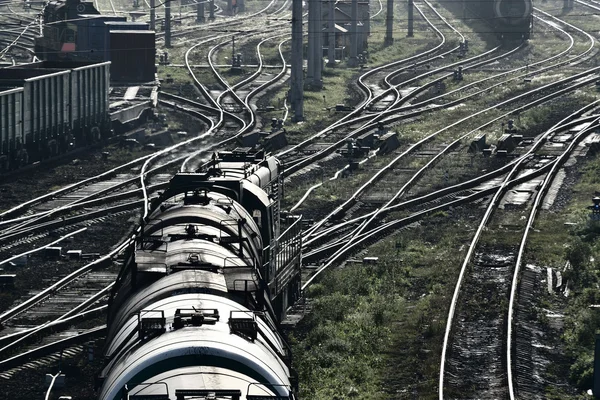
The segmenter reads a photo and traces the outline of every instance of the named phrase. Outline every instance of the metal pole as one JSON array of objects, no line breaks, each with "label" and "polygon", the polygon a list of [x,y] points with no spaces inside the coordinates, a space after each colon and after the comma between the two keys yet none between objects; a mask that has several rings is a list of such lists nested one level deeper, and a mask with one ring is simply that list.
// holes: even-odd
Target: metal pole
[{"label": "metal pole", "polygon": [[386,27],[386,35],[384,41],[384,45],[389,45],[393,44],[394,39],[393,38],[393,16],[394,12],[393,7],[394,7],[393,0],[387,0],[387,4]]},{"label": "metal pole", "polygon": [[351,19],[351,35],[350,56],[348,62],[348,66],[353,67],[358,66],[358,57],[357,59],[358,51],[358,4],[358,0],[352,0]]},{"label": "metal pole", "polygon": [[414,7],[413,0],[408,0],[408,29],[407,36],[409,37],[413,37],[413,22],[414,24],[413,17],[413,9]]},{"label": "metal pole", "polygon": [[292,0],[292,35],[291,52],[292,56],[291,65],[291,78],[290,101],[293,111],[292,121],[296,122],[304,120],[303,113],[303,47],[302,42],[303,38],[302,21],[302,0]]},{"label": "metal pole", "polygon": [[308,34],[307,65],[307,74],[305,84],[308,88],[311,86],[314,80],[315,72],[315,63],[314,65],[315,49],[316,44],[315,41],[315,36],[316,4],[315,4],[317,0],[308,0],[308,22],[307,26]]},{"label": "metal pole", "polygon": [[328,26],[329,30],[328,34],[328,61],[327,66],[331,67],[335,66],[335,47],[336,43],[335,26],[335,0],[329,0],[328,5],[329,5]]},{"label": "metal pole", "polygon": [[197,22],[201,23],[205,22],[204,11],[204,0],[199,0],[197,3]]},{"label": "metal pole", "polygon": [[314,74],[313,87],[318,90],[322,89],[323,85],[322,81],[323,59],[323,44],[322,11],[322,0],[315,0],[316,6],[316,18],[314,26],[315,30],[314,67]]},{"label": "metal pole", "polygon": [[209,18],[210,20],[214,20],[215,18],[214,10],[215,8],[214,4],[214,0],[210,0],[209,3]]},{"label": "metal pole", "polygon": [[171,48],[171,10],[170,3],[171,2],[167,1],[163,4],[165,4],[165,47],[167,48]]},{"label": "metal pole", "polygon": [[156,26],[155,25],[156,21],[155,12],[155,0],[150,0],[150,29],[154,31],[156,30]]}]

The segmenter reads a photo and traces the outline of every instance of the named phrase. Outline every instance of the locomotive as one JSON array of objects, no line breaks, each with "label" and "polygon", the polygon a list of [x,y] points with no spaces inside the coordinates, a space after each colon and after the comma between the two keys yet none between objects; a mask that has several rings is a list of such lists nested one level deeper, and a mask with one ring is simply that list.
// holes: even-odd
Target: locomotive
[{"label": "locomotive", "polygon": [[529,39],[531,33],[533,16],[533,9],[532,0],[462,0],[463,5],[463,9],[467,9],[479,19],[483,19],[486,23],[499,38],[510,41],[515,40],[525,40]]},{"label": "locomotive", "polygon": [[291,366],[291,352],[278,328],[286,309],[299,297],[301,284],[301,217],[289,215],[281,219],[279,208],[283,185],[281,163],[274,157],[247,148],[217,153],[196,172],[175,174],[164,192],[151,202],[133,241],[120,256],[121,269],[110,296],[105,351],[105,364],[99,376],[100,399],[226,399],[239,400],[296,399],[297,378]]}]

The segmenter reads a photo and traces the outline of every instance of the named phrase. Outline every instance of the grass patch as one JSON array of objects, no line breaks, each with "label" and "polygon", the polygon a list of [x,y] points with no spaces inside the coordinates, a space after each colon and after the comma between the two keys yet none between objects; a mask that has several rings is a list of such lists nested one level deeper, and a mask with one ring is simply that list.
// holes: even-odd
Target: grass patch
[{"label": "grass patch", "polygon": [[439,213],[426,219],[422,225],[381,241],[368,250],[368,255],[379,256],[379,262],[375,265],[348,263],[345,267],[327,272],[319,282],[310,288],[308,295],[314,302],[314,310],[290,336],[300,377],[302,399],[329,400],[336,398],[385,399],[410,395],[424,399],[435,398],[440,353],[448,302],[468,238],[456,232],[470,224],[468,216]]}]

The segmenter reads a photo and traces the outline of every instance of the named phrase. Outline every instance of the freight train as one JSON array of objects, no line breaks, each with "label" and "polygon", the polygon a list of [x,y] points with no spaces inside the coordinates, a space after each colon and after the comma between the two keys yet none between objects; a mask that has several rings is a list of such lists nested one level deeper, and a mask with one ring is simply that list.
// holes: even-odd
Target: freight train
[{"label": "freight train", "polygon": [[173,177],[167,189],[151,202],[133,241],[120,257],[121,269],[110,296],[105,351],[105,365],[99,376],[100,400],[130,399],[203,399],[292,400],[296,398],[297,378],[291,366],[290,350],[277,327],[285,311],[299,296],[301,284],[301,218],[289,215],[282,219],[279,210],[283,185],[282,168],[277,158],[244,148],[229,152],[216,153],[197,173],[179,173]]},{"label": "freight train", "polygon": [[109,63],[61,62],[39,62],[0,69],[0,172],[16,168],[37,160],[48,158],[67,151],[75,147],[92,143],[99,140],[110,132],[109,105]]}]

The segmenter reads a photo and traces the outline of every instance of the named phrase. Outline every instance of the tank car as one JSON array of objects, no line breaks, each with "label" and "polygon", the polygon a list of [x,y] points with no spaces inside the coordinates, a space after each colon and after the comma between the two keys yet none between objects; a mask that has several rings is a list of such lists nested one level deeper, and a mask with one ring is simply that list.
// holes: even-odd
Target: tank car
[{"label": "tank car", "polygon": [[291,364],[290,350],[278,329],[278,323],[300,292],[301,234],[301,219],[291,216],[280,223],[279,203],[282,186],[282,168],[278,159],[243,149],[215,154],[197,173],[180,173],[173,177],[167,189],[151,203],[148,215],[142,222],[134,241],[121,256],[122,267],[112,292],[109,306],[104,367],[99,377],[100,399],[177,399],[204,398],[257,400],[262,399],[295,399],[296,379]]},{"label": "tank car", "polygon": [[474,14],[478,19],[482,19],[492,30],[499,38],[506,40],[524,40],[529,39],[531,31],[533,15],[532,17],[533,7],[531,0],[463,0],[463,9],[467,9]]},{"label": "tank car", "polygon": [[529,39],[531,32],[533,14],[532,16],[533,9],[532,0],[494,0],[494,18],[496,29],[496,33],[508,39]]}]

